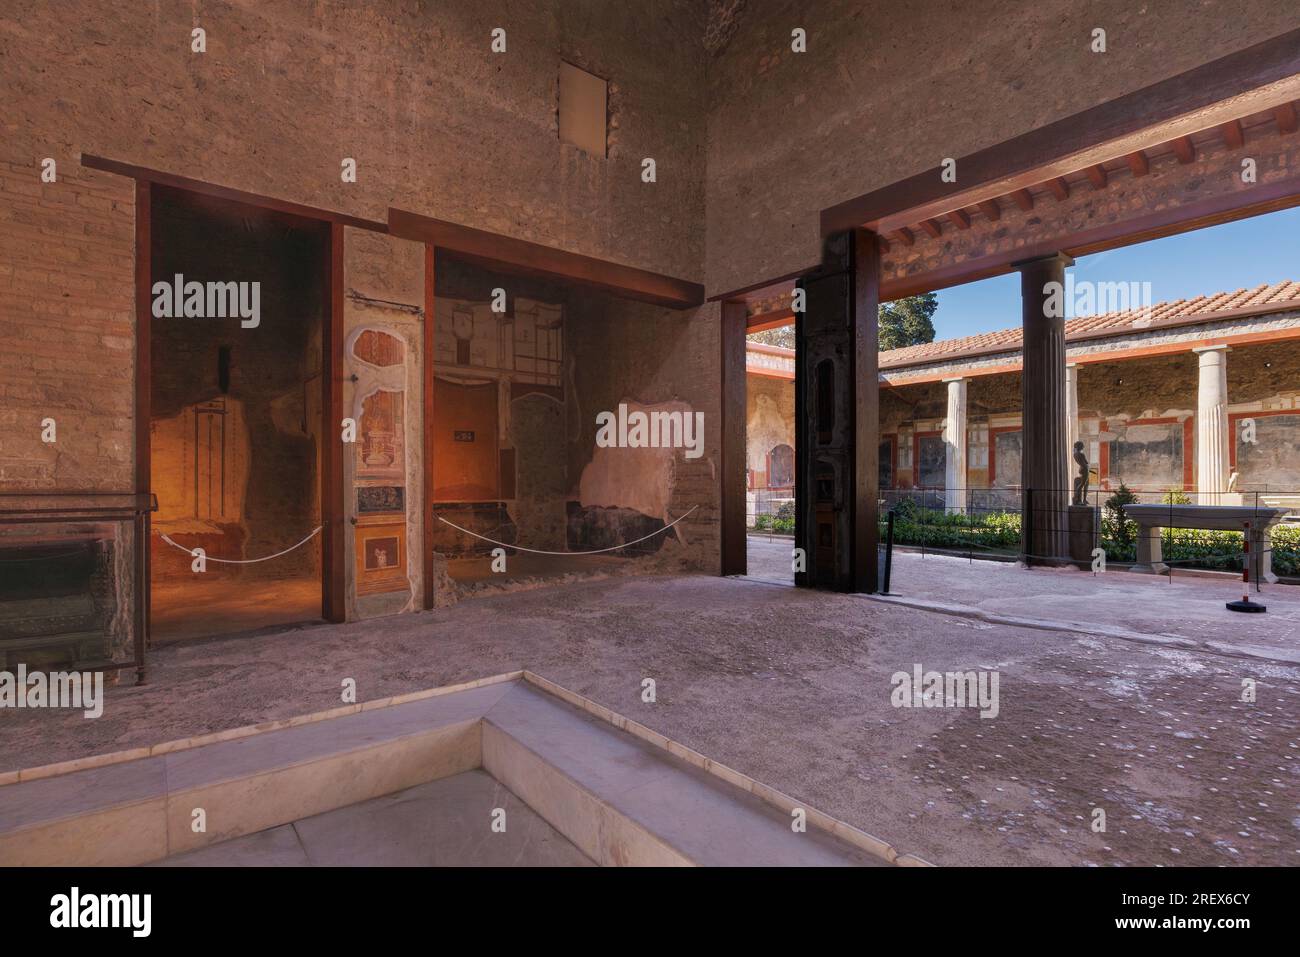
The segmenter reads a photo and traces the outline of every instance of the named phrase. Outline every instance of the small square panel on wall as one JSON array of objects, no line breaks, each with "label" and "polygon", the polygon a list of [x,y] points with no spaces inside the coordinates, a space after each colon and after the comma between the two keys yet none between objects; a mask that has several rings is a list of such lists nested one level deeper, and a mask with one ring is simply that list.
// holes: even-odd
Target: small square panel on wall
[{"label": "small square panel on wall", "polygon": [[576,146],[593,155],[603,158],[607,156],[607,81],[561,60],[559,76],[559,136],[561,141]]}]

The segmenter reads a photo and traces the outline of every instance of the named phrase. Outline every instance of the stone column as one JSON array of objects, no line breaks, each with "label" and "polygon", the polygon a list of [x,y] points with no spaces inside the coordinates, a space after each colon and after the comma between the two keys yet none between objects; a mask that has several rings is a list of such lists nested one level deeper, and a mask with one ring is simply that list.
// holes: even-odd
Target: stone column
[{"label": "stone column", "polygon": [[1074,261],[1064,254],[1060,253],[1012,264],[1021,274],[1023,343],[1022,352],[1022,487],[1025,493],[1022,508],[1022,549],[1028,561],[1067,559],[1068,507],[1070,486],[1066,437],[1065,269]]},{"label": "stone column", "polygon": [[1230,439],[1228,432],[1226,361],[1228,347],[1220,345],[1194,349],[1199,357],[1199,378],[1196,420],[1197,492],[1197,504],[1210,505],[1219,503],[1228,481],[1228,443]]},{"label": "stone column", "polygon": [[957,378],[944,381],[947,386],[947,411],[943,433],[946,455],[945,484],[945,505],[949,512],[964,512],[966,504],[967,447],[967,379]]}]

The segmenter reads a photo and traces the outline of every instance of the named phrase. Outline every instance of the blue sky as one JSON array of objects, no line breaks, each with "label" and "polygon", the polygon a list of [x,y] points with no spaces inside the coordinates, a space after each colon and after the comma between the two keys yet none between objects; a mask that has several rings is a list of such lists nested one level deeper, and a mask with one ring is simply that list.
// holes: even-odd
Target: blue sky
[{"label": "blue sky", "polygon": [[[1079,258],[1072,270],[1076,281],[1151,282],[1152,303],[1288,280],[1300,280],[1300,208],[1294,208]],[[936,339],[946,339],[1020,326],[1019,275],[1012,274],[938,291],[938,308],[935,314]]]}]

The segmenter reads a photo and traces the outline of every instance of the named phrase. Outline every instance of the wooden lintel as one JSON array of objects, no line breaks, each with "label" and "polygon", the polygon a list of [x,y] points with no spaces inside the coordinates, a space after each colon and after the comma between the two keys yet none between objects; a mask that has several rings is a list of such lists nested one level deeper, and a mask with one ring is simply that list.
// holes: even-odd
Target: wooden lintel
[{"label": "wooden lintel", "polygon": [[681,309],[698,306],[704,302],[704,290],[702,285],[636,268],[477,229],[390,207],[388,211],[388,230],[392,235],[429,244],[442,253],[492,269],[562,280],[600,289],[620,297]]}]

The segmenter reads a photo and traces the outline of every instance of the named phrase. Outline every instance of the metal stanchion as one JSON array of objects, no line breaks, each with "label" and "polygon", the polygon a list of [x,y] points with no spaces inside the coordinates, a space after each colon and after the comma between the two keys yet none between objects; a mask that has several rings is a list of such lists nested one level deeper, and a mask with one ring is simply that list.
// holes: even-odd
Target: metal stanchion
[{"label": "metal stanchion", "polygon": [[1250,545],[1251,529],[1251,523],[1247,521],[1244,525],[1243,572],[1243,598],[1239,601],[1231,601],[1226,603],[1227,609],[1238,612],[1249,613],[1261,613],[1266,611],[1266,606],[1251,600],[1249,596],[1251,560],[1251,549]]}]

